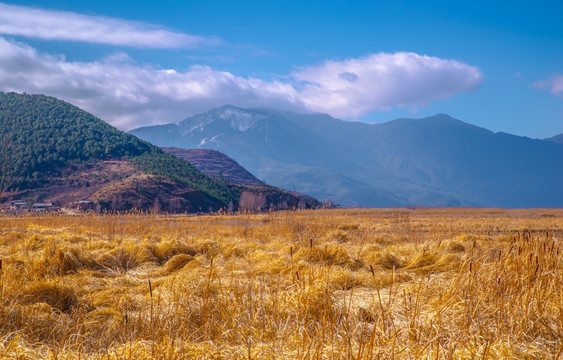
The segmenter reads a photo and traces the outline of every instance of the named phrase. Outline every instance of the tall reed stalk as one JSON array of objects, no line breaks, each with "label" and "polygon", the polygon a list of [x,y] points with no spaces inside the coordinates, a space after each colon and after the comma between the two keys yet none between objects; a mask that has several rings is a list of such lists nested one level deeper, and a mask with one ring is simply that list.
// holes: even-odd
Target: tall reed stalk
[{"label": "tall reed stalk", "polygon": [[3,277],[2,260],[4,259],[0,258],[0,301],[3,301],[4,297],[4,281]]}]

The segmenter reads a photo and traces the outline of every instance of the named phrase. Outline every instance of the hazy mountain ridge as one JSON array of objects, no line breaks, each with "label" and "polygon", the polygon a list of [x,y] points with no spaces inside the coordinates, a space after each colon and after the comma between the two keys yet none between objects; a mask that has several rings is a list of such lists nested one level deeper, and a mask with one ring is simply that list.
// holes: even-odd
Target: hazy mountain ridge
[{"label": "hazy mountain ridge", "polygon": [[[461,121],[444,114],[422,119],[399,119],[381,124],[342,121],[323,114],[304,115],[266,109],[240,109],[229,105],[189,118],[177,124],[135,129],[131,133],[160,146],[215,149],[224,152],[260,178],[272,184],[307,193],[318,198],[329,198],[344,205],[383,206],[421,205],[428,206],[458,205],[518,207],[563,206],[563,190],[559,183],[563,175],[563,147],[553,142],[493,132]],[[179,135],[167,137],[163,131],[172,129]]]},{"label": "hazy mountain ridge", "polygon": [[562,134],[556,135],[552,137],[543,140],[554,142],[559,144],[563,144],[563,132]]}]

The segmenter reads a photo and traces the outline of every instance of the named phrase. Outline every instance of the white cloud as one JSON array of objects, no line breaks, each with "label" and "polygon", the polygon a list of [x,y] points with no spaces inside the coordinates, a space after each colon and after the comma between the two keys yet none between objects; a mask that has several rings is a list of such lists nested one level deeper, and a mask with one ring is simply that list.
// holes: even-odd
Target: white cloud
[{"label": "white cloud", "polygon": [[373,111],[384,111],[396,106],[415,108],[426,105],[435,100],[448,98],[459,92],[466,92],[476,90],[483,78],[481,71],[476,67],[454,60],[449,60],[406,52],[380,53],[361,58],[338,61],[327,61],[318,66],[304,67],[293,73],[294,78],[304,83],[300,92],[307,107],[312,110],[326,112],[338,117],[359,117]]},{"label": "white cloud", "polygon": [[27,45],[0,38],[0,90],[47,94],[70,102],[123,129],[130,129],[138,126],[179,121],[192,114],[227,104],[245,107],[270,107],[303,112],[324,112],[336,117],[353,118],[375,111],[387,110],[395,106],[404,106],[415,109],[434,100],[449,97],[456,93],[475,89],[483,78],[479,69],[454,60],[444,60],[410,53],[376,54],[365,58],[345,60],[341,62],[328,61],[320,65],[298,69],[287,81],[266,81],[261,79],[240,77],[229,72],[215,70],[207,66],[193,66],[184,71],[139,65],[126,54],[117,53],[95,62],[69,62],[64,57],[44,54]]},{"label": "white cloud", "polygon": [[78,41],[114,45],[128,46],[146,48],[174,48],[193,47],[208,44],[216,44],[219,40],[212,38],[207,38],[174,31],[153,25],[120,19],[100,16],[92,16],[63,11],[45,10],[31,7],[17,6],[0,3],[0,34],[29,37],[50,40],[59,40]]},{"label": "white cloud", "polygon": [[540,81],[533,83],[532,86],[539,89],[548,89],[553,94],[559,97],[563,97],[563,74],[554,73],[548,80]]},{"label": "white cloud", "polygon": [[293,86],[275,81],[267,82],[259,79],[238,77],[228,72],[216,71],[207,66],[193,66],[184,72],[139,65],[132,61],[126,54],[118,53],[96,62],[70,62],[61,57],[42,54],[28,45],[8,41],[0,37],[0,90],[22,92],[47,94],[70,102],[96,115],[122,129],[129,129],[138,126],[159,123],[167,123],[181,120],[188,115],[228,103],[244,106],[261,106],[284,107],[294,110],[305,110],[296,104],[297,95]]}]

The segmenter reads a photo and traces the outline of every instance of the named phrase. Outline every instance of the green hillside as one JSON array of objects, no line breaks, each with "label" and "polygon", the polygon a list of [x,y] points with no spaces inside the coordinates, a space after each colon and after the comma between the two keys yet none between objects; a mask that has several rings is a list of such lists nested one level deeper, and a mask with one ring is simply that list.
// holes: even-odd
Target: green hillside
[{"label": "green hillside", "polygon": [[187,162],[168,154],[146,142],[119,130],[75,106],[52,97],[41,95],[30,95],[0,92],[0,147],[1,175],[0,192],[15,191],[45,186],[53,176],[59,175],[64,168],[74,164],[91,164],[100,160],[125,159],[137,165],[143,172],[162,176],[200,191],[223,206],[238,198],[237,189],[231,189],[224,184],[213,180],[197,170]]}]

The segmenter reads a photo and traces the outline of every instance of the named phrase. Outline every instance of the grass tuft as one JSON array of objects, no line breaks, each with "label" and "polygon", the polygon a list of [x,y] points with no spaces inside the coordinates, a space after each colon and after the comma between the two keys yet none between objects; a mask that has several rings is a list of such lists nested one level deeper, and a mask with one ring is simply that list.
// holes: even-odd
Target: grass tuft
[{"label": "grass tuft", "polygon": [[49,281],[44,281],[40,282],[35,282],[26,286],[21,289],[21,304],[31,304],[44,303],[55,309],[64,313],[69,313],[79,305],[79,302],[74,289],[72,287],[60,285]]}]

